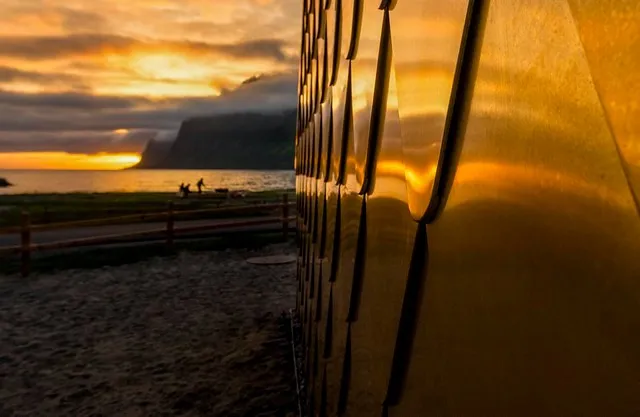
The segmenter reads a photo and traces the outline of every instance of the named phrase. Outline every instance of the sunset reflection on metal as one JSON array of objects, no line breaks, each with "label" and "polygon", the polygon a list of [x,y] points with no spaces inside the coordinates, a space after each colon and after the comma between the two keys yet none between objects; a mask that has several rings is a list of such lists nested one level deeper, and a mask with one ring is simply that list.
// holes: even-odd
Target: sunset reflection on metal
[{"label": "sunset reflection on metal", "polygon": [[[351,84],[352,90],[353,132],[353,142],[355,165],[355,171],[359,192],[365,192],[365,168],[369,143],[373,145],[378,141],[379,131],[378,121],[383,120],[380,113],[383,109],[384,103],[380,105],[374,105],[374,97],[375,89],[378,88],[378,94],[384,96],[385,82],[389,75],[386,69],[386,57],[389,47],[387,37],[382,36],[384,20],[375,2],[362,2],[359,11],[359,35],[357,39],[351,69],[352,79]],[[378,81],[376,76],[379,65],[381,74]],[[380,102],[382,97],[377,97]]]},{"label": "sunset reflection on metal", "polygon": [[301,319],[306,359],[307,414],[322,416],[568,416],[635,415],[640,408],[640,242],[640,53],[640,3],[635,0],[450,0],[309,0],[303,18],[298,136],[297,140],[299,223],[298,313]]},{"label": "sunset reflection on metal", "polygon": [[426,213],[429,206],[434,203],[434,182],[446,139],[453,121],[450,109],[454,96],[454,81],[459,62],[462,40],[470,0],[414,0],[397,2],[391,13],[391,40],[394,51],[394,66],[397,76],[399,111],[401,121],[402,143],[409,196],[409,207],[415,219],[420,220]]}]

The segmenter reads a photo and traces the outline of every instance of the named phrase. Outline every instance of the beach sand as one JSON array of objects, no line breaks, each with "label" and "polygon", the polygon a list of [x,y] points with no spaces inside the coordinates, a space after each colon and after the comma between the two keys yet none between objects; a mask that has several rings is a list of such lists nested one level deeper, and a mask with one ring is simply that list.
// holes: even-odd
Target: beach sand
[{"label": "beach sand", "polygon": [[257,266],[244,262],[248,257],[296,253],[292,245],[274,245],[258,250],[229,250],[220,252],[182,253],[173,258],[156,258],[135,264],[91,270],[73,270],[21,279],[15,276],[0,277],[0,416],[295,416],[297,407],[289,337],[289,320],[283,313],[295,304],[295,265]]}]

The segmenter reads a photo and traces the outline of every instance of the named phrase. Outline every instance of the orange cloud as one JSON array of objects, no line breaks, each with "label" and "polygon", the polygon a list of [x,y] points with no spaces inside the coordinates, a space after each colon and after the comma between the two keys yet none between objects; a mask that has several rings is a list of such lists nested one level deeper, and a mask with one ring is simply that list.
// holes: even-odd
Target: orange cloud
[{"label": "orange cloud", "polygon": [[[261,102],[288,102],[288,94],[295,95],[295,85],[289,90],[288,74],[296,70],[301,2],[297,0],[136,0],[124,3],[120,0],[48,0],[44,1],[2,0],[0,4],[0,130],[0,149],[7,151],[70,151],[50,153],[0,154],[3,166],[43,168],[98,167],[123,167],[135,159],[132,155],[111,156],[81,155],[73,152],[116,151],[137,151],[121,144],[141,129],[153,132],[177,131],[182,120],[201,114],[251,106],[261,108]],[[257,87],[242,86],[243,82],[256,74],[265,74]]]},{"label": "orange cloud", "polygon": [[[0,88],[12,91],[22,91],[35,93],[63,91],[77,87],[99,94],[157,97],[193,97],[216,96],[224,89],[235,88],[245,79],[257,72],[272,73],[290,69],[292,61],[284,51],[281,41],[270,39],[231,44],[214,44],[198,42],[146,41],[112,35],[81,34],[68,36],[22,37],[0,37]],[[58,68],[65,62],[69,67]]]},{"label": "orange cloud", "polygon": [[99,154],[93,155],[77,154],[73,154],[61,152],[20,152],[18,153],[0,153],[0,159],[2,161],[4,169],[25,169],[80,170],[118,170],[130,167],[136,164],[141,160],[139,154]]}]

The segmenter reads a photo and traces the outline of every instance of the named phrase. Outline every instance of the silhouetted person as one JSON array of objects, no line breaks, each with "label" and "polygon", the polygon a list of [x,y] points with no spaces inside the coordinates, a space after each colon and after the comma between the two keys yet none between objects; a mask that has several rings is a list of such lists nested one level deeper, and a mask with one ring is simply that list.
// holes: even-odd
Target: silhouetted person
[{"label": "silhouetted person", "polygon": [[207,186],[204,183],[204,182],[203,178],[199,178],[201,179],[197,182],[198,194],[202,194],[202,188]]},{"label": "silhouetted person", "polygon": [[180,197],[184,197],[184,191],[185,187],[184,182],[182,182],[179,187],[179,195]]},{"label": "silhouetted person", "polygon": [[183,194],[184,198],[188,198],[189,194],[191,193],[190,188],[190,184],[187,184],[183,189]]}]

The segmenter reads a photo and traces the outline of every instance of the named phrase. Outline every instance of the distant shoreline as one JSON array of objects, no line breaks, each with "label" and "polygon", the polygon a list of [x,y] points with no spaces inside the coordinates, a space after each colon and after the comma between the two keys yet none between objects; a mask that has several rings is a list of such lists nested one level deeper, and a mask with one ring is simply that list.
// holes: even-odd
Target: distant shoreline
[{"label": "distant shoreline", "polygon": [[274,170],[267,171],[257,170],[171,170],[149,169],[133,169],[114,171],[74,171],[44,170],[0,171],[0,178],[4,178],[15,186],[8,188],[0,188],[0,195],[68,193],[158,192],[177,193],[180,183],[191,184],[191,190],[196,191],[196,184],[200,178],[204,179],[206,193],[217,188],[226,188],[232,191],[242,191],[253,192],[291,188],[295,187],[295,171],[291,170],[282,171]]},{"label": "distant shoreline", "polygon": [[136,166],[114,170],[98,169],[87,170],[85,169],[5,169],[0,168],[0,173],[23,172],[122,172],[134,170],[145,171],[220,171],[243,172],[287,172],[291,173],[295,171],[293,167],[289,169],[270,168],[266,169],[250,168],[151,168],[145,167],[139,168]]},{"label": "distant shoreline", "polygon": [[289,168],[281,168],[277,167],[265,168],[175,168],[153,167],[140,167],[137,165],[116,171],[144,170],[153,171],[252,171],[259,172],[263,171],[274,172],[293,172],[295,169],[293,165]]},{"label": "distant shoreline", "polygon": [[[109,196],[113,197],[121,195],[124,196],[132,196],[136,195],[152,197],[159,196],[177,197],[177,192],[163,191],[113,191],[101,192],[79,191],[71,192],[43,192],[7,194],[0,194],[0,206],[2,206],[2,198],[38,197],[57,196],[92,196],[97,197],[102,196],[106,197]],[[253,197],[260,195],[268,196],[285,193],[291,193],[295,192],[295,188],[283,188],[260,191],[246,191],[247,195]],[[192,190],[191,199],[196,199],[205,197],[221,197],[225,193],[216,193],[209,190],[200,195]],[[245,190],[230,189],[229,192],[240,191],[245,191]]]}]

